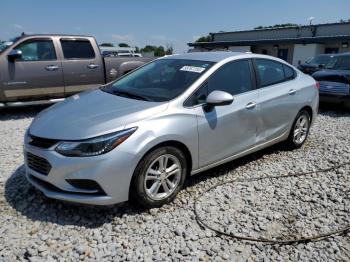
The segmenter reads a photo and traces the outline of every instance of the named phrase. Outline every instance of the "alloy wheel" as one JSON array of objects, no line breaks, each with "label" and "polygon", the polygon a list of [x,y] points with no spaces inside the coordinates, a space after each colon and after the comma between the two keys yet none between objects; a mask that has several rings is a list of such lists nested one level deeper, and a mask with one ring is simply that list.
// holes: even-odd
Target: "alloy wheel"
[{"label": "alloy wheel", "polygon": [[173,155],[169,154],[165,154],[160,156],[150,164],[145,175],[144,184],[145,191],[148,196],[149,197],[154,200],[160,200],[164,199],[168,197],[172,194],[179,184],[181,177],[182,168],[179,159]]},{"label": "alloy wheel", "polygon": [[303,114],[301,115],[300,115],[295,124],[293,132],[293,140],[295,144],[302,144],[305,140],[307,136],[309,128],[309,120],[307,115]]}]

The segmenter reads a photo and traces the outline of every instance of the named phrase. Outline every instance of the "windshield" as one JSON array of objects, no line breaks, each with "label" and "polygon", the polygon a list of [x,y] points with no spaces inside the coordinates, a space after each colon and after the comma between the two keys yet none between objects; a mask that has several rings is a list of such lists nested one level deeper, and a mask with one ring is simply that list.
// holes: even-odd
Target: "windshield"
[{"label": "windshield", "polygon": [[215,63],[211,62],[192,60],[172,59],[159,59],[148,64],[112,83],[103,88],[102,90],[116,95],[123,96],[135,99],[158,102],[168,101],[176,97],[182,93],[203,74]]},{"label": "windshield", "polygon": [[14,44],[17,40],[21,38],[21,36],[16,37],[12,38],[8,41],[1,42],[0,40],[0,53],[1,53],[6,50],[6,49]]},{"label": "windshield", "polygon": [[327,55],[322,55],[320,56],[316,56],[312,58],[312,59],[308,61],[308,63],[313,64],[320,64],[324,65],[328,63],[331,58],[331,56]]},{"label": "windshield", "polygon": [[1,43],[0,41],[0,53],[1,53],[6,49],[14,43],[12,42],[3,42]]},{"label": "windshield", "polygon": [[350,56],[334,56],[327,64],[325,68],[327,69],[340,70],[350,70]]}]

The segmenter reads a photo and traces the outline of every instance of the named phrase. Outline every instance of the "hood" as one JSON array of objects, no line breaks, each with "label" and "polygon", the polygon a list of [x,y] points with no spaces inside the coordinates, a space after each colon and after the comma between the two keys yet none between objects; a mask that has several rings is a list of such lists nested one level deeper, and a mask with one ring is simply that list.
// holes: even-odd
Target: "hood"
[{"label": "hood", "polygon": [[298,69],[307,74],[311,74],[319,70],[320,70],[319,65],[317,64],[309,64],[303,63],[305,64],[300,64],[298,67]]},{"label": "hood", "polygon": [[310,68],[315,69],[317,68],[318,70],[319,64],[309,63],[303,63],[299,65],[299,67],[304,68]]},{"label": "hood", "polygon": [[29,134],[40,137],[62,140],[79,140],[94,137],[123,129],[125,125],[133,123],[150,117],[165,110],[168,106],[168,102],[153,102],[136,100],[122,97],[107,93],[100,90],[94,90],[75,95],[41,112],[33,121],[29,129]]},{"label": "hood", "polygon": [[312,75],[313,78],[318,81],[324,81],[339,82],[349,84],[350,82],[350,70],[334,70],[327,69],[319,71],[318,71],[313,74]]}]

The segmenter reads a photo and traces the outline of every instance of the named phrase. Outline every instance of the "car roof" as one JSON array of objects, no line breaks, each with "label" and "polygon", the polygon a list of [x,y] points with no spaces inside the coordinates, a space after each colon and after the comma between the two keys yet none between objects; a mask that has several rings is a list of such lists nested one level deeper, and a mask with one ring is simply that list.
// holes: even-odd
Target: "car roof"
[{"label": "car roof", "polygon": [[330,53],[328,54],[319,54],[314,57],[319,56],[333,56],[336,54]]},{"label": "car roof", "polygon": [[224,59],[239,55],[246,54],[241,52],[219,51],[215,51],[213,52],[196,52],[180,54],[170,55],[172,56],[168,56],[165,58],[174,59],[179,59],[196,60],[203,61],[218,62]]},{"label": "car roof", "polygon": [[343,53],[331,54],[336,57],[343,56],[350,56],[350,52],[346,52],[344,53]]}]

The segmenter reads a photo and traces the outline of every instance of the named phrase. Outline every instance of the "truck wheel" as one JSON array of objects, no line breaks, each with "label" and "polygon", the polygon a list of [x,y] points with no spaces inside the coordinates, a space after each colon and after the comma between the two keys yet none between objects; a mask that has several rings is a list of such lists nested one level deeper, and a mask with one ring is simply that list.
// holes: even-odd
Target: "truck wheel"
[{"label": "truck wheel", "polygon": [[298,114],[293,124],[288,138],[286,142],[289,149],[296,149],[301,147],[305,142],[308,136],[310,128],[310,114],[305,110],[301,110]]},{"label": "truck wheel", "polygon": [[171,146],[166,146],[164,147],[160,147],[149,153],[141,160],[135,170],[130,191],[130,198],[136,203],[146,208],[160,207],[164,204],[171,202],[182,187],[185,180],[187,169],[187,164],[185,156],[181,150]]}]

